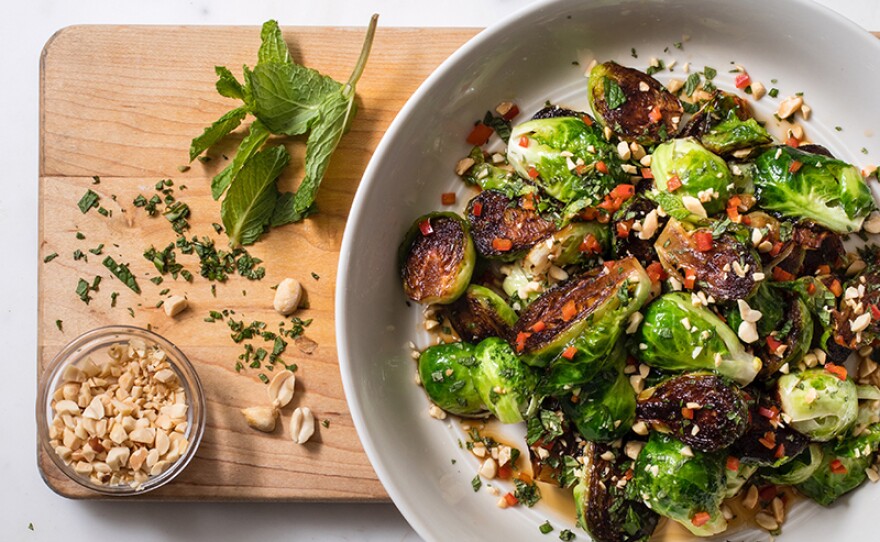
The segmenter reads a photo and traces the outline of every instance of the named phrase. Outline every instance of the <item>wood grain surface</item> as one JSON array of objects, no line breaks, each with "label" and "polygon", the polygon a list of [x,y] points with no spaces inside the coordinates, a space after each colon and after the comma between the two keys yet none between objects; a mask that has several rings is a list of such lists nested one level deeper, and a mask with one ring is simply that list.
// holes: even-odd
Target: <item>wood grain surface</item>
[{"label": "wood grain surface", "polygon": [[[194,162],[188,172],[177,171],[186,162],[190,139],[235,104],[214,91],[214,65],[226,65],[238,75],[243,64],[254,65],[259,41],[259,27],[188,27],[80,26],[62,29],[47,43],[42,56],[40,117],[38,370],[40,374],[63,345],[87,330],[110,324],[149,326],[176,344],[196,366],[207,397],[207,428],[195,459],[174,482],[140,498],[163,500],[277,500],[352,501],[388,499],[360,445],[347,408],[339,374],[334,335],[334,288],[341,237],[355,191],[374,148],[405,101],[435,67],[478,31],[471,29],[378,29],[372,55],[359,87],[360,112],[334,156],[317,201],[320,213],[302,223],[274,229],[249,250],[265,262],[266,277],[259,282],[232,276],[211,295],[211,283],[198,275],[197,257],[178,254],[178,262],[197,276],[192,283],[167,277],[160,286],[149,282],[157,270],[141,255],[151,244],[160,250],[177,237],[163,217],[151,217],[131,203],[138,193],[150,197],[158,180],[173,178],[176,197],[191,206],[191,235],[209,235],[225,247],[225,236],[216,234],[210,224],[219,221],[219,204],[210,198],[210,179],[227,164],[241,137],[240,131],[209,153],[209,163]],[[273,286],[286,276],[301,280],[310,306],[297,315],[314,319],[306,334],[319,345],[309,356],[291,344],[282,359],[298,365],[296,398],[283,412],[281,428],[268,435],[247,428],[239,409],[267,403],[266,390],[254,368],[236,374],[234,367],[242,347],[232,342],[225,323],[205,323],[209,310],[232,309],[240,319],[265,321],[274,330],[281,319],[272,309]],[[340,80],[346,80],[361,47],[364,30],[339,28],[286,28],[284,33],[294,59]],[[290,439],[289,420],[295,406],[309,406],[320,420],[329,420],[304,447]],[[99,497],[65,478],[38,446],[40,469],[48,485],[61,495],[78,498]],[[136,296],[100,264],[106,254],[131,265],[143,292]],[[293,158],[282,179],[282,188],[294,188],[302,174],[303,139],[286,142]],[[188,297],[190,309],[171,320],[156,305],[164,288]],[[76,201],[91,187],[113,216],[79,212]],[[104,279],[89,306],[74,294],[79,278],[91,282],[98,274]],[[104,243],[104,255],[96,256],[86,250]],[[87,255],[88,261],[73,261],[77,248]],[[109,300],[113,291],[120,293],[115,308]],[[60,255],[48,264],[42,258],[56,252]]]}]

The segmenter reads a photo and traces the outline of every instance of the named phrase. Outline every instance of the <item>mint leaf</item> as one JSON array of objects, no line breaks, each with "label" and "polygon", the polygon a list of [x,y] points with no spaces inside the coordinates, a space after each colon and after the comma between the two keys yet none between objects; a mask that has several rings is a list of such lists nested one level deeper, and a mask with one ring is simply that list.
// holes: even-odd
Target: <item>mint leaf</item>
[{"label": "mint leaf", "polygon": [[612,110],[618,108],[628,100],[620,86],[613,80],[604,76],[603,81],[605,99],[607,107]]},{"label": "mint leaf", "polygon": [[141,291],[135,277],[130,270],[128,264],[117,263],[111,256],[107,256],[102,262],[105,267],[109,270],[121,281],[132,290],[140,295]]},{"label": "mint leaf", "polygon": [[221,217],[230,241],[230,245],[234,247],[250,244],[257,240],[271,219],[276,200],[278,196],[275,180],[289,161],[289,155],[284,147],[279,145],[260,152],[247,161],[237,175],[236,181],[232,183],[221,206]]},{"label": "mint leaf", "polygon": [[220,95],[230,98],[235,98],[244,100],[244,90],[240,82],[235,77],[228,68],[221,66],[215,66],[215,72],[218,77],[218,81],[216,83],[216,89]]},{"label": "mint leaf", "polygon": [[228,187],[243,166],[263,145],[268,139],[271,134],[265,126],[259,120],[255,120],[251,125],[248,133],[242,141],[236,154],[231,164],[222,171],[212,180],[211,189],[213,199],[218,200]]},{"label": "mint leaf", "polygon": [[78,202],[78,206],[83,214],[87,213],[91,208],[99,206],[98,202],[99,198],[98,194],[90,189],[88,189]]},{"label": "mint leaf", "polygon": [[276,20],[269,20],[263,24],[261,31],[261,46],[258,52],[258,64],[273,63],[292,64],[288,48]]},{"label": "mint leaf", "polygon": [[189,153],[191,162],[199,155],[238,127],[248,112],[243,107],[239,107],[228,112],[222,116],[210,126],[206,128],[202,134],[192,140]]},{"label": "mint leaf", "polygon": [[341,85],[329,77],[325,76],[314,70],[295,64],[270,63],[272,64],[258,64],[250,75],[250,84],[254,102],[253,109],[254,115],[263,122],[270,131],[276,134],[297,135],[305,133],[317,119],[322,102],[331,94],[340,90]]}]

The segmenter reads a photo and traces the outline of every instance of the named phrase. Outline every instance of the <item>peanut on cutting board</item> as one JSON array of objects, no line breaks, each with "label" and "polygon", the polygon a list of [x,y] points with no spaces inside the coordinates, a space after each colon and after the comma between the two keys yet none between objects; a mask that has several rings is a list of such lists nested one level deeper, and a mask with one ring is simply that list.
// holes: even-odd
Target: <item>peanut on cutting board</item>
[{"label": "peanut on cutting board", "polygon": [[298,280],[291,278],[285,278],[277,286],[273,304],[276,311],[286,316],[294,312],[298,307],[301,301],[302,295],[302,286]]},{"label": "peanut on cutting board", "polygon": [[[296,378],[293,372],[286,370],[275,375],[267,389],[270,406],[254,406],[240,410],[251,428],[268,433],[275,431],[277,417],[280,415],[280,409],[285,407],[292,401],[295,390]],[[313,435],[315,431],[315,418],[309,407],[299,407],[294,410],[291,418],[290,427],[292,439],[299,444],[305,444]]]},{"label": "peanut on cutting board", "polygon": [[155,346],[148,347],[142,340],[133,339],[127,344],[114,345],[107,349],[108,360],[100,365],[90,358],[78,366],[70,365],[63,371],[60,385],[54,392],[51,405],[54,416],[49,428],[50,443],[56,454],[79,475],[90,479],[94,484],[139,487],[151,477],[163,473],[184,454],[189,446],[186,434],[188,426],[188,403],[186,393],[162,349]]}]

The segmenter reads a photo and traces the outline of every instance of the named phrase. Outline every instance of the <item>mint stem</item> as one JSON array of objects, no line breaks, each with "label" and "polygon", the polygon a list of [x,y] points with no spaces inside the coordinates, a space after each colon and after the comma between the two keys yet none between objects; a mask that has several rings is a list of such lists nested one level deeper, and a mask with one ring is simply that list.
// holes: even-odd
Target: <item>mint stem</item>
[{"label": "mint stem", "polygon": [[348,99],[354,91],[356,84],[360,78],[364,70],[371,50],[379,15],[373,14],[370,21],[362,49],[356,65],[348,81],[342,91],[343,96]]}]

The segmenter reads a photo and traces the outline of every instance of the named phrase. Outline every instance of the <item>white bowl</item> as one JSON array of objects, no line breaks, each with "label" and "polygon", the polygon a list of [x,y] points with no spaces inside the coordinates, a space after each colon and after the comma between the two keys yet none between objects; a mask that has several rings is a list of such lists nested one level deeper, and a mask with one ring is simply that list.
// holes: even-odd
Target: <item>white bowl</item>
[{"label": "white bowl", "polygon": [[[462,433],[455,422],[434,420],[427,415],[428,401],[422,389],[414,384],[415,364],[410,357],[409,340],[424,348],[428,338],[420,328],[421,309],[407,305],[399,276],[396,251],[404,233],[418,215],[441,208],[440,194],[455,191],[461,208],[473,194],[453,173],[454,164],[470,150],[465,140],[473,122],[504,99],[519,103],[522,120],[549,101],[588,111],[583,72],[591,59],[610,59],[645,70],[651,57],[679,60],[674,72],[657,73],[658,79],[685,78],[682,68],[686,61],[697,71],[708,65],[718,69],[717,86],[734,91],[731,62],[745,66],[754,79],[781,90],[778,99],[766,97],[754,105],[759,118],[770,119],[781,99],[801,90],[814,115],[805,125],[808,135],[845,160],[864,167],[880,150],[870,132],[880,126],[876,97],[880,82],[880,42],[852,23],[816,4],[801,0],[605,1],[556,0],[536,3],[478,35],[441,65],[411,98],[390,127],[371,160],[356,195],[343,240],[337,286],[337,339],[343,383],[356,427],[371,462],[393,501],[420,535],[429,540],[543,540],[537,526],[548,518],[557,530],[570,528],[583,540],[587,534],[575,529],[573,514],[541,502],[534,508],[497,509],[496,499],[484,489],[476,494],[469,485],[478,467],[476,459],[457,445]],[[781,540],[833,540],[874,538],[876,510],[880,504],[880,486],[870,484],[846,496],[830,510],[801,501],[790,514]],[[722,534],[718,540],[766,540],[767,533],[749,529]],[[672,46],[688,37],[681,50]],[[872,153],[866,156],[859,151],[865,146]]]}]

